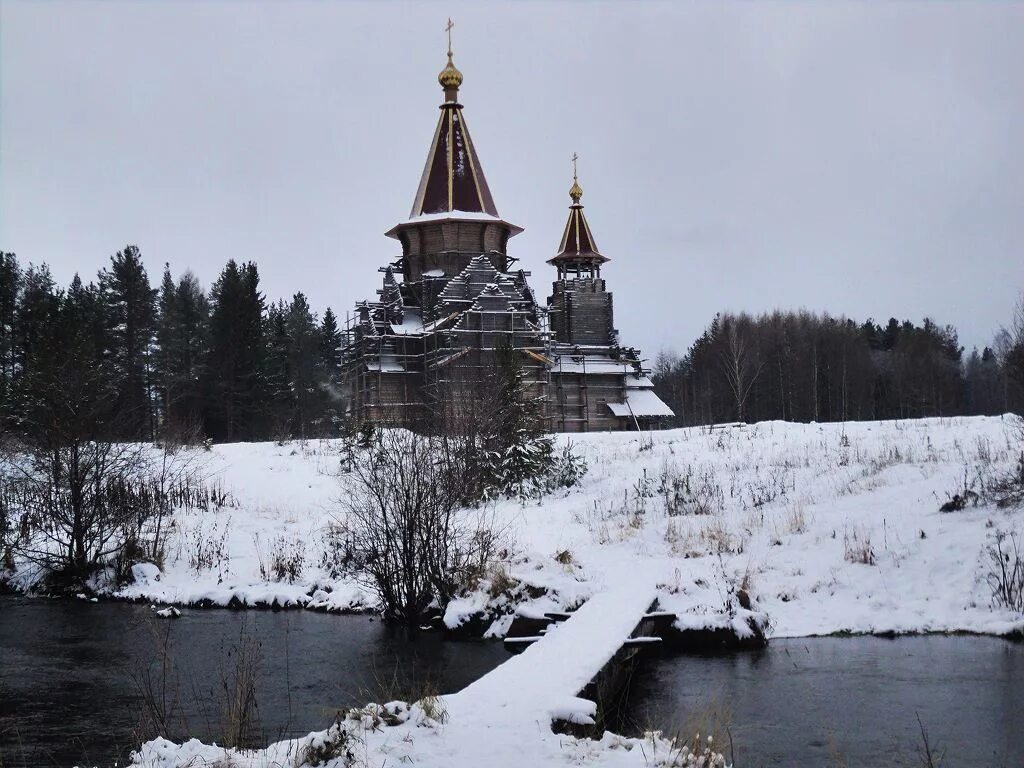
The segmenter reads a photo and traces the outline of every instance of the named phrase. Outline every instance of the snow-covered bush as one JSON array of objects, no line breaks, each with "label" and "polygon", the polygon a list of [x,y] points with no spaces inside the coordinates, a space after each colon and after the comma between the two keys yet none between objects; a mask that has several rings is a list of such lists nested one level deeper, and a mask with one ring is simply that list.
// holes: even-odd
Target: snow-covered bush
[{"label": "snow-covered bush", "polygon": [[314,766],[320,766],[336,761],[334,765],[348,766],[356,760],[353,750],[356,745],[356,740],[353,736],[352,732],[341,723],[335,723],[327,731],[320,734],[313,734],[301,752],[301,765]]},{"label": "snow-covered bush", "polygon": [[548,490],[553,490],[561,488],[570,488],[579,484],[588,469],[587,461],[577,450],[572,441],[567,441],[559,454],[553,456],[545,478]]}]

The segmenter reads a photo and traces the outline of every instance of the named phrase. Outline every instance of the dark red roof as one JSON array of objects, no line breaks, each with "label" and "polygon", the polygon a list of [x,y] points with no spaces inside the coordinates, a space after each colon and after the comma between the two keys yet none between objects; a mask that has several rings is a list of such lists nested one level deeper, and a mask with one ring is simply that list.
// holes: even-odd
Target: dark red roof
[{"label": "dark red roof", "polygon": [[583,205],[575,201],[570,207],[569,215],[557,254],[547,261],[551,264],[556,264],[563,261],[603,263],[609,260],[598,251],[588,223],[583,212]]},{"label": "dark red roof", "polygon": [[497,210],[485,178],[460,105],[452,101],[441,105],[441,113],[409,218],[456,211],[488,214],[498,218]]}]

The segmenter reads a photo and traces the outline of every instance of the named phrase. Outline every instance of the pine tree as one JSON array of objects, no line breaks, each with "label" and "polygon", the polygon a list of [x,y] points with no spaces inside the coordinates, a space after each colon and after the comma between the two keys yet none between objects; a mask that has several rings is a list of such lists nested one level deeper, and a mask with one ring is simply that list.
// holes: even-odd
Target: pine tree
[{"label": "pine tree", "polygon": [[340,388],[341,378],[341,357],[342,335],[335,315],[329,306],[324,312],[319,331],[319,367],[321,378],[321,384],[324,395],[324,419],[325,435],[336,435],[340,433],[343,418],[340,409],[342,400]]},{"label": "pine tree", "polygon": [[544,433],[542,398],[530,391],[525,381],[520,355],[507,338],[501,337],[496,348],[495,395],[496,399],[495,422],[487,453],[493,478],[492,484],[502,492],[521,496],[530,495],[552,464],[553,444],[551,438]]},{"label": "pine tree", "polygon": [[160,293],[156,335],[158,351],[156,357],[156,378],[162,431],[176,439],[194,440],[204,435],[202,420],[203,397],[201,389],[203,366],[207,356],[209,312],[207,299],[197,279],[191,272],[186,272],[176,284],[171,276],[169,266],[165,267]]},{"label": "pine tree", "polygon": [[21,288],[22,274],[15,254],[0,252],[0,425],[4,422],[10,406],[10,399],[16,376],[15,354],[16,348],[15,327],[16,309]]},{"label": "pine tree", "polygon": [[240,266],[230,259],[211,290],[210,350],[207,368],[209,391],[207,406],[209,433],[214,439],[227,441],[253,439],[265,435],[267,426],[261,410],[265,404],[265,364],[264,297],[259,291],[259,277],[256,265],[250,262]]},{"label": "pine tree", "polygon": [[320,335],[317,318],[311,311],[305,296],[300,292],[295,295],[287,311],[286,324],[289,341],[289,366],[291,377],[291,389],[294,400],[295,413],[293,421],[294,434],[301,438],[309,437],[321,425],[325,404],[324,391],[322,387],[322,370],[320,366]]},{"label": "pine tree", "polygon": [[177,289],[170,272],[169,264],[165,264],[159,296],[156,326],[156,340],[157,350],[155,358],[154,373],[158,415],[157,420],[162,432],[167,433],[172,422],[171,403],[177,396],[176,386],[177,382],[175,360],[177,348],[177,327],[179,322],[177,307]]},{"label": "pine tree", "polygon": [[21,293],[15,312],[14,331],[14,366],[23,377],[31,371],[35,363],[35,359],[45,345],[43,341],[44,331],[53,320],[59,308],[58,297],[53,279],[48,266],[44,264],[39,267],[31,264],[23,274]]},{"label": "pine tree", "polygon": [[281,300],[268,308],[267,327],[266,396],[271,436],[281,440],[294,434],[295,401],[292,387],[291,352],[291,342],[288,331],[288,309]]},{"label": "pine tree", "polygon": [[202,415],[204,399],[203,384],[208,359],[210,311],[208,299],[196,276],[187,270],[179,279],[176,291],[177,324],[176,329],[176,383],[178,395],[175,401],[175,419],[180,428],[197,434],[202,431]]},{"label": "pine tree", "polygon": [[76,273],[67,291],[52,293],[53,305],[45,315],[36,314],[34,325],[34,348],[31,364],[20,381],[19,414],[24,430],[43,445],[57,445],[61,434],[74,434],[76,438],[94,440],[116,438],[112,405],[117,391],[113,371],[103,360],[107,343],[105,307],[101,292],[95,284],[84,285]]},{"label": "pine tree", "polygon": [[109,346],[105,353],[116,382],[115,405],[121,437],[136,438],[153,435],[155,425],[153,420],[151,352],[154,341],[157,291],[151,287],[137,246],[130,245],[112,257],[110,267],[99,272],[99,283],[104,305]]}]

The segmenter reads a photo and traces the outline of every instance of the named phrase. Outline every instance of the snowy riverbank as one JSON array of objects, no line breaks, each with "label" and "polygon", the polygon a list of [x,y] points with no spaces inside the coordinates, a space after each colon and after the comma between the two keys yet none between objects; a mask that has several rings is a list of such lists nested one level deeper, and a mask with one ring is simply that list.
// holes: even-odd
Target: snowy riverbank
[{"label": "snowy riverbank", "polygon": [[[977,417],[910,421],[807,425],[773,422],[742,427],[585,435],[570,438],[590,467],[580,486],[534,502],[501,501],[482,510],[502,533],[508,554],[476,591],[450,605],[444,620],[451,628],[472,620],[492,637],[506,633],[514,609],[525,615],[574,607],[627,572],[644,571],[659,585],[662,608],[679,613],[679,628],[732,627],[743,633],[747,614],[739,605],[740,589],[752,597],[754,610],[767,614],[776,637],[837,633],[970,632],[1004,634],[1022,629],[1021,617],[991,608],[983,552],[998,530],[1024,529],[1024,511],[983,505],[945,514],[937,510],[950,496],[1010,468],[1017,457],[1011,419]],[[175,512],[161,569],[137,568],[137,582],[115,591],[97,583],[99,592],[162,604],[272,606],[341,611],[372,609],[373,597],[346,566],[338,446],[334,441],[219,445],[197,454],[206,482],[223,490],[226,502],[218,508]],[[40,575],[22,563],[11,579],[14,587],[28,588]],[[274,575],[283,560],[289,573]]]}]

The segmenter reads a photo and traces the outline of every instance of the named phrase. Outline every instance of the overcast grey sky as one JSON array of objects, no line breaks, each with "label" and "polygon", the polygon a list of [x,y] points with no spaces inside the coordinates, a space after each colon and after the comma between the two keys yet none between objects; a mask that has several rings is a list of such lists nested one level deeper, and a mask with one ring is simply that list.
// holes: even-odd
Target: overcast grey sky
[{"label": "overcast grey sky", "polygon": [[77,270],[90,277],[127,243],[139,244],[155,284],[166,261],[176,275],[190,267],[208,286],[228,258],[257,260],[269,299],[305,291],[315,308],[344,312],[379,286],[377,268],[400,253],[382,233],[408,215],[442,98],[435,76],[445,63],[444,21],[453,16],[455,61],[466,77],[460,97],[500,214],[527,230],[509,244],[540,294],[547,295],[554,271],[543,262],[556,250],[567,210],[571,152],[578,152],[585,207],[598,245],[612,260],[605,270],[623,340],[652,356],[662,347],[684,350],[718,310],[806,309],[883,320],[891,315],[955,323],[966,346],[987,344],[1024,286],[1024,4],[883,3],[472,3],[0,2],[0,246],[27,262],[48,262],[63,283]]}]

